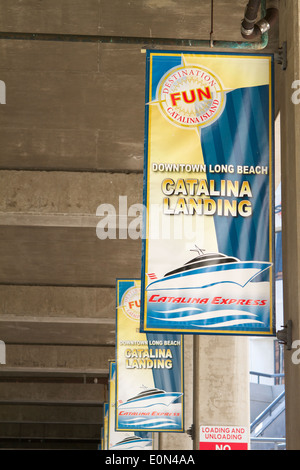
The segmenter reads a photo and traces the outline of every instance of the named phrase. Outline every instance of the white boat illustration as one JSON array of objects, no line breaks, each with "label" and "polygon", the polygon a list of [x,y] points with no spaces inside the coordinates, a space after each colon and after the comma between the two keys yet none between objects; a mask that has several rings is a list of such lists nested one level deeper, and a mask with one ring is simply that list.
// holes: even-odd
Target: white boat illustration
[{"label": "white boat illustration", "polygon": [[197,251],[198,256],[185,263],[184,265],[165,274],[163,278],[151,282],[145,289],[150,292],[163,290],[194,289],[209,287],[221,283],[233,283],[243,287],[261,273],[271,267],[272,263],[268,262],[252,261],[241,261],[235,257],[220,253],[203,253],[206,251],[197,247],[193,251]]},{"label": "white boat illustration", "polygon": [[152,440],[139,437],[134,435],[135,436],[130,436],[125,438],[112,446],[111,448],[116,449],[126,450],[127,449],[136,449],[140,448],[143,449],[152,446]]},{"label": "white boat illustration", "polygon": [[156,405],[161,405],[168,406],[179,398],[183,394],[176,392],[167,392],[163,390],[156,388],[149,388],[144,390],[135,396],[131,397],[127,401],[123,403],[118,405],[118,410],[121,410],[133,408],[142,408],[151,406]]}]

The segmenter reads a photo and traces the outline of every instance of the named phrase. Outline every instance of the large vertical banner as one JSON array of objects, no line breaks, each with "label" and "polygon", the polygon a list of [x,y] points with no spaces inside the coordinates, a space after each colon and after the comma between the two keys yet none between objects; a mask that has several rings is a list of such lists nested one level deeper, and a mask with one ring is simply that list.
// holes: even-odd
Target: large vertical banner
[{"label": "large vertical banner", "polygon": [[211,53],[192,53],[147,51],[146,124],[144,180],[145,230],[143,241],[141,325],[144,332],[172,332],[209,334],[260,335],[274,335],[273,217],[273,56],[266,54]]},{"label": "large vertical banner", "polygon": [[108,428],[108,450],[152,450],[153,441],[151,433],[140,433],[139,435],[132,432],[120,432],[116,431],[115,423],[116,397],[116,364],[114,361],[110,361],[109,366],[109,397]]},{"label": "large vertical banner", "polygon": [[121,279],[117,281],[116,338],[116,429],[137,431],[142,430],[153,431],[184,432],[183,411],[184,396],[183,375],[183,336],[178,334],[146,334],[140,332],[140,314],[141,280],[134,280]]}]

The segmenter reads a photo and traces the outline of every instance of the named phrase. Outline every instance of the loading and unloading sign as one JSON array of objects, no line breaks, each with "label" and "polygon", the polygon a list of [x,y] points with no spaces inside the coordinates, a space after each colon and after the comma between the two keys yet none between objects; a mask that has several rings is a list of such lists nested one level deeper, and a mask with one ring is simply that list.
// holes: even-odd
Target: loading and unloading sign
[{"label": "loading and unloading sign", "polygon": [[248,429],[244,427],[238,426],[224,426],[202,425],[200,429],[199,450],[248,450]]}]

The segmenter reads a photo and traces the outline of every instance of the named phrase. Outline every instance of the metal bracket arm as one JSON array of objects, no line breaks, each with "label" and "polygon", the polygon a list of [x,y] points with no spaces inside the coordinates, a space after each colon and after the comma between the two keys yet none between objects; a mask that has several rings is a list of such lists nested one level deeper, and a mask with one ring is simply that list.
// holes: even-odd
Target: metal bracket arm
[{"label": "metal bracket arm", "polygon": [[195,438],[195,428],[193,423],[188,430],[186,432],[187,436],[188,434],[193,441]]},{"label": "metal bracket arm", "polygon": [[291,350],[292,348],[292,321],[290,320],[288,320],[286,324],[287,325],[284,325],[282,330],[278,330],[276,334],[277,338],[281,344],[285,344],[287,348],[287,350]]},{"label": "metal bracket arm", "polygon": [[287,68],[287,41],[283,42],[282,47],[279,48],[277,52],[274,53],[274,58],[277,63],[282,65],[282,70],[286,70]]}]

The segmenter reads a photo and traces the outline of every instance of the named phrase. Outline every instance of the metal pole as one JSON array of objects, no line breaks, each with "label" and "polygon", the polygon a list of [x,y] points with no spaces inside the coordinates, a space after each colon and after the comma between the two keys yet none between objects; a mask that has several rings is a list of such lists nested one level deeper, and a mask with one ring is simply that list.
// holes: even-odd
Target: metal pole
[{"label": "metal pole", "polygon": [[200,409],[199,402],[200,404],[199,395],[200,369],[200,338],[198,334],[193,337],[193,450],[199,450],[200,432],[200,422],[199,424],[200,416]]},{"label": "metal pole", "polygon": [[[300,240],[299,236],[300,224],[300,196],[299,192],[300,178],[299,166],[300,158],[300,105],[298,100],[300,71],[300,5],[298,0],[285,0],[280,2],[280,38],[280,45],[287,41],[287,51],[288,63],[285,71],[278,70],[277,80],[280,85],[277,89],[276,97],[279,103],[281,130],[281,156],[282,204],[282,234],[284,321],[287,326],[292,321],[292,339],[290,347],[286,346],[284,359],[285,373],[286,408],[285,412],[286,418],[286,428],[287,450],[300,450],[300,401],[299,397],[300,377],[300,368],[299,361],[293,356],[297,349],[293,349],[293,342],[300,339]],[[292,87],[296,85],[296,91]]]}]

